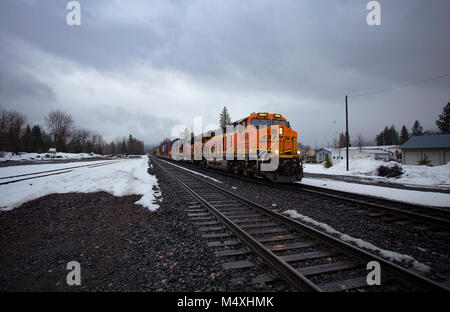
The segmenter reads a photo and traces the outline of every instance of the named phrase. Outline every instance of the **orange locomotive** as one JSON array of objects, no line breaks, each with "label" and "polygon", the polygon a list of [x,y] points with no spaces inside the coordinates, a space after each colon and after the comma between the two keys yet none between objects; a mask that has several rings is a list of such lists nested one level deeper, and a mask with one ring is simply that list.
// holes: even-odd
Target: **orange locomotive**
[{"label": "orange locomotive", "polygon": [[[300,152],[297,143],[297,132],[291,129],[288,121],[279,114],[261,113],[252,113],[251,115],[233,123],[234,128],[231,132],[224,129],[209,132],[209,135],[202,134],[201,138],[191,136],[191,146],[181,147],[178,152],[182,152],[184,147],[190,155],[189,162],[205,167],[219,168],[247,176],[264,177],[276,182],[286,182],[301,181],[303,174],[303,170]],[[264,170],[263,166],[272,163],[273,157],[277,157],[276,167]]]}]

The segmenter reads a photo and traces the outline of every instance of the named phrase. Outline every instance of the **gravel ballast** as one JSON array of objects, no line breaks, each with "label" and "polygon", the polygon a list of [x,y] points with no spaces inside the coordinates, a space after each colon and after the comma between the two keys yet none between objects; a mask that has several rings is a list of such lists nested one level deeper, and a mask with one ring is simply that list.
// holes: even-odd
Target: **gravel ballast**
[{"label": "gravel ballast", "polygon": [[[198,171],[222,182],[217,185],[269,208],[275,208],[282,212],[294,210],[301,214],[328,225],[341,233],[367,241],[382,249],[392,251],[413,257],[418,261],[432,268],[431,273],[420,272],[430,278],[440,281],[442,276],[446,279],[450,279],[448,269],[450,265],[449,257],[450,251],[450,245],[447,237],[443,237],[429,231],[416,229],[410,226],[404,226],[393,223],[384,222],[382,218],[371,218],[364,213],[356,213],[350,210],[345,210],[346,206],[337,204],[326,200],[266,186],[259,185],[198,168]],[[411,263],[401,262],[394,262],[408,268],[412,268]],[[379,253],[366,249],[366,251],[380,255]],[[316,227],[320,232],[325,230],[320,227]],[[196,170],[191,166],[187,166],[191,170]],[[314,227],[311,223],[305,223]],[[296,219],[299,223],[303,221]]]},{"label": "gravel ballast", "polygon": [[[141,196],[126,196],[118,198],[104,192],[88,193],[53,194],[27,203],[18,208],[8,211],[0,212],[0,291],[231,291],[262,290],[237,285],[233,286],[229,279],[236,277],[231,271],[223,271],[221,263],[197,232],[183,210],[187,207],[177,184],[158,172],[158,168],[154,168],[158,178],[162,196],[159,200],[160,208],[154,212],[133,203]],[[67,286],[66,277],[69,272],[65,267],[69,261],[78,261],[81,266],[81,286]]]}]

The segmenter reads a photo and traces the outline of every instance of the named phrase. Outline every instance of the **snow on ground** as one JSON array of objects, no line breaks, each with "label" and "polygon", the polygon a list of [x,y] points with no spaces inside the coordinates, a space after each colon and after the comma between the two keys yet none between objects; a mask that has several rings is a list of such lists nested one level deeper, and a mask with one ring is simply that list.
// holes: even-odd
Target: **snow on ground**
[{"label": "snow on ground", "polygon": [[434,192],[427,192],[408,190],[386,187],[345,182],[325,179],[309,178],[303,178],[300,184],[308,185],[327,188],[335,190],[348,192],[366,195],[370,195],[383,198],[405,202],[438,207],[450,207],[450,194]]},{"label": "snow on ground", "polygon": [[56,156],[61,158],[55,158],[45,157],[46,153],[19,153],[19,155],[14,155],[10,152],[0,152],[0,162],[5,161],[14,161],[35,160],[40,161],[50,160],[54,161],[55,160],[74,159],[95,158],[102,157],[106,157],[103,155],[96,154],[78,153],[68,153],[56,152]]},{"label": "snow on ground", "polygon": [[4,185],[0,185],[0,210],[10,210],[19,206],[24,203],[46,195],[57,193],[82,192],[92,192],[105,191],[115,196],[136,195],[142,195],[141,199],[136,202],[152,211],[159,208],[155,196],[161,195],[152,190],[153,185],[157,185],[157,181],[155,177],[148,174],[148,156],[135,159],[129,159],[98,167],[88,167],[78,168],[71,172],[67,173],[13,183]]},{"label": "snow on ground", "polygon": [[170,164],[174,166],[187,171],[200,176],[210,179],[217,183],[224,183],[221,181],[206,175],[200,173],[192,170],[190,170],[181,166],[173,164],[174,163],[170,162],[160,159],[160,160]]},{"label": "snow on ground", "polygon": [[383,257],[392,261],[403,262],[408,264],[412,264],[415,269],[424,272],[428,272],[430,269],[430,267],[416,260],[412,257],[408,255],[402,254],[392,251],[382,249],[369,242],[363,240],[359,238],[355,238],[348,235],[342,233],[338,231],[326,224],[315,220],[307,216],[301,214],[294,210],[288,210],[283,213],[288,215],[292,218],[296,218],[308,223],[312,224],[323,229],[328,233],[338,235],[340,239],[346,242],[352,242],[361,248],[371,250],[379,253]]},{"label": "snow on ground", "polygon": [[[346,163],[345,159],[337,162],[330,168],[326,168],[321,164],[304,164],[304,173],[311,173],[337,175],[362,176],[390,182],[408,185],[425,186],[450,186],[450,163],[442,166],[434,166],[434,167],[414,165],[405,165],[395,162],[389,162],[389,163],[371,158],[363,158],[359,159],[351,159],[349,162],[349,172],[346,171]],[[383,165],[387,165],[390,166],[397,165],[403,169],[403,175],[399,178],[387,178],[378,176],[377,168]]]},{"label": "snow on ground", "polygon": [[73,167],[88,165],[97,165],[110,162],[116,162],[114,161],[110,161],[100,160],[98,161],[74,162],[67,163],[53,164],[40,164],[26,165],[14,166],[0,167],[0,179],[4,179],[6,177],[21,175],[46,171],[53,170],[60,170],[67,169]]}]

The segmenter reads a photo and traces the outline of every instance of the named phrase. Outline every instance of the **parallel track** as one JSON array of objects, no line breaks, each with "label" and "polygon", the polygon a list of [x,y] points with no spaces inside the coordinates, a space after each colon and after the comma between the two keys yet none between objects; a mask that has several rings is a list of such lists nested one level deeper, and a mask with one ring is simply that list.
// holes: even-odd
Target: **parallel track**
[{"label": "parallel track", "polygon": [[340,203],[355,205],[359,208],[366,209],[369,216],[376,218],[385,216],[389,216],[389,222],[399,222],[403,225],[411,225],[419,227],[423,230],[429,230],[434,231],[446,236],[450,235],[450,209],[420,205],[403,202],[372,196],[334,190],[296,183],[284,184],[280,184],[261,179],[247,177],[212,168],[206,168],[195,166],[191,164],[182,162],[182,164],[191,167],[239,179],[248,182],[286,191],[287,190],[302,194],[329,200]]},{"label": "parallel track", "polygon": [[[112,161],[82,165],[74,166],[65,168],[57,169],[42,171],[37,172],[5,177],[1,177],[0,180],[8,180],[4,182],[0,182],[0,185],[3,185],[15,183],[27,180],[41,178],[49,176],[62,174],[71,172],[76,169],[87,167],[91,168],[109,165],[119,162],[120,160],[116,161]],[[14,180],[9,180],[9,179],[19,178]]]},{"label": "parallel track", "polygon": [[[269,283],[281,277],[297,290],[308,291],[375,290],[367,285],[367,272],[366,267],[369,262],[376,261],[381,265],[382,283],[377,289],[390,290],[449,291],[445,287],[420,275],[321,232],[226,190],[170,163],[151,157],[151,162],[157,165],[177,182],[192,198],[187,209],[188,216],[196,222],[205,239],[216,240],[208,243],[209,246],[222,249],[216,251],[216,255],[225,259],[247,255],[251,253],[255,255],[274,271],[279,273],[278,277],[269,272],[252,278],[248,283]],[[230,261],[223,264],[224,269],[242,269],[254,267],[256,263],[241,258],[240,261]]]}]

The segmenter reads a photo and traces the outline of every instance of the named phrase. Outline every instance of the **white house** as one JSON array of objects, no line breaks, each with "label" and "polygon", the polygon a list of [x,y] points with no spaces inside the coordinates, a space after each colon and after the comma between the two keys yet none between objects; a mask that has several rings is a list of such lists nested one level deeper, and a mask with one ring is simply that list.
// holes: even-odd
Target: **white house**
[{"label": "white house", "polygon": [[[395,146],[391,150],[391,146],[381,146],[379,147],[373,146],[369,147],[349,147],[349,159],[368,158],[373,158],[379,160],[385,160],[387,161],[396,159]],[[316,162],[320,163],[325,160],[326,154],[333,161],[337,161],[346,159],[346,148],[322,148],[316,152]]]},{"label": "white house", "polygon": [[401,146],[403,164],[408,165],[417,165],[419,161],[423,160],[425,157],[429,160],[431,165],[442,165],[447,164],[450,160],[450,134],[440,134],[442,135],[416,136],[411,138]]}]

